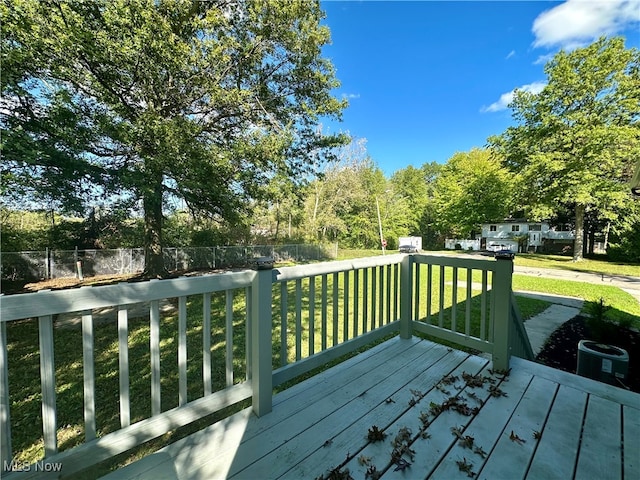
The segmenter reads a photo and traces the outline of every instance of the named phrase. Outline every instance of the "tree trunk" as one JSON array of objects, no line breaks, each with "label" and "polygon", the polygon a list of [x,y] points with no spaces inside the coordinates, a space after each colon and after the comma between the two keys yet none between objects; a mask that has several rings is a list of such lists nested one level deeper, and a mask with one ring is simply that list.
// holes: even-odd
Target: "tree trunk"
[{"label": "tree trunk", "polygon": [[583,261],[584,228],[585,205],[580,204],[576,204],[575,211],[575,237],[574,244],[573,261]]},{"label": "tree trunk", "polygon": [[280,223],[280,205],[279,201],[276,201],[276,221],[275,236],[275,240],[277,241],[279,233]]},{"label": "tree trunk", "polygon": [[167,276],[168,272],[164,265],[162,235],[163,220],[162,209],[162,199],[163,195],[162,182],[162,172],[154,172],[148,177],[150,182],[144,187],[143,194],[144,224],[144,235],[145,265],[144,276],[151,278],[162,278]]}]

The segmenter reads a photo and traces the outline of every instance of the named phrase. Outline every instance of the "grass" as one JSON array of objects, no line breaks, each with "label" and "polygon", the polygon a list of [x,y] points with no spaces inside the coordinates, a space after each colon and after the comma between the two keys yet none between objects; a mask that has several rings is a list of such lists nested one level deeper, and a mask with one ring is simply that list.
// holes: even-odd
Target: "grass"
[{"label": "grass", "polygon": [[617,287],[566,280],[519,275],[513,275],[513,289],[555,294],[564,296],[581,298],[586,301],[583,310],[588,310],[592,304],[598,303],[602,299],[607,306],[611,307],[609,314],[611,319],[619,323],[630,325],[640,329],[640,304],[633,296]]},{"label": "grass", "polygon": [[[515,266],[522,267],[545,268],[569,271],[581,272],[605,275],[618,275],[625,276],[640,277],[640,264],[634,264],[615,262],[611,262],[605,259],[584,259],[578,262],[574,262],[571,256],[542,254],[520,253],[516,255],[514,262]],[[443,250],[435,252],[428,252],[446,255],[452,255],[466,254],[470,253],[465,251]]]},{"label": "grass", "polygon": [[615,262],[610,262],[606,260],[592,259],[585,259],[579,262],[573,262],[572,257],[556,255],[528,254],[517,254],[515,260],[515,265],[525,267],[546,268],[609,275],[616,275],[640,277],[640,265]]},{"label": "grass", "polygon": [[[335,302],[331,299],[335,276],[327,275],[326,282],[329,296],[324,303],[321,296],[322,278],[314,278],[315,297],[310,301],[310,279],[288,283],[286,311],[287,362],[292,362],[352,337],[355,331],[361,333],[392,321],[397,310],[398,297],[392,294],[390,304],[386,298],[371,295],[372,286],[365,288],[363,278],[356,293],[353,274],[350,278],[350,298],[359,297],[359,317],[354,317],[354,306],[350,305],[350,321],[333,323],[344,311],[344,294],[340,293]],[[26,320],[7,324],[13,448],[18,462],[32,462],[42,458],[44,450],[41,435],[41,402],[37,320]],[[78,327],[59,327],[54,332],[57,393],[59,449],[63,450],[82,443],[84,435],[83,409],[82,334]],[[94,330],[98,436],[119,429],[118,342],[114,311],[112,321],[96,322]],[[583,298],[588,302],[596,302],[602,297],[619,321],[631,321],[640,327],[640,307],[633,297],[615,287],[585,284],[579,282],[514,275],[514,290],[528,290]],[[149,316],[129,320],[129,352],[131,379],[131,422],[150,417]],[[177,314],[174,310],[161,317],[162,411],[178,406],[177,342]],[[203,396],[202,373],[202,296],[187,297],[188,399],[192,400]],[[243,402],[140,447],[132,454],[123,454],[109,461],[106,467],[91,469],[83,478],[91,478],[142,456],[247,406],[249,402]],[[212,378],[214,391],[225,388],[225,295],[212,294]],[[233,326],[234,384],[246,378],[245,347],[245,312],[244,291],[238,291],[234,298]],[[445,327],[454,324],[457,331],[465,331],[466,287],[456,287],[455,322],[453,322],[453,287],[451,269],[445,270],[442,316]],[[273,296],[275,308],[272,335],[274,369],[282,364],[280,347],[281,327],[279,304],[281,300],[280,285],[274,285]],[[480,272],[474,272],[470,327],[472,335],[479,336],[481,304],[477,284],[480,280]],[[549,303],[524,297],[515,297],[525,320],[546,309]],[[434,269],[430,322],[436,325],[440,319],[439,290],[439,269]],[[340,259],[378,255],[380,251],[340,251]],[[426,321],[427,303],[422,299],[417,317]],[[384,269],[384,282],[395,281],[397,273],[392,267],[389,273]],[[467,271],[460,269],[457,285],[464,285]],[[426,281],[426,266],[421,266],[421,289]],[[338,291],[343,292],[344,275],[338,277]],[[369,276],[371,282],[375,273],[383,270],[371,268]],[[314,373],[310,373],[279,388],[286,387]],[[300,344],[296,342],[296,328],[300,326]],[[301,304],[301,315],[297,315],[296,302]],[[177,299],[169,299],[173,306],[177,305]]]}]

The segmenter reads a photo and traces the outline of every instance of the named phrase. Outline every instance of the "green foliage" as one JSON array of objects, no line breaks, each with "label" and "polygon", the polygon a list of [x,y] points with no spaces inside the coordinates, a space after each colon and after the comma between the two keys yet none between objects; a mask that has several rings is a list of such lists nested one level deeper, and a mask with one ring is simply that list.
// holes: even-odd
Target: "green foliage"
[{"label": "green foliage", "polygon": [[117,193],[121,199],[142,200],[148,274],[162,273],[163,217],[169,199],[182,199],[192,211],[232,223],[245,219],[247,207],[269,196],[269,180],[279,173],[299,180],[315,169],[311,156],[318,162],[331,157],[331,149],[347,140],[344,135],[324,135],[317,130],[320,117],[339,117],[346,103],[330,95],[338,84],[330,61],[321,57],[321,47],[329,42],[329,29],[319,24],[323,16],[318,3],[256,1],[237,4],[171,1],[165,2],[119,0],[104,3],[63,1],[54,6],[30,0],[16,0],[2,6],[3,69],[2,94],[16,104],[12,115],[2,117],[3,188],[23,197],[38,192],[29,200],[54,201],[56,205],[77,211],[92,197]]},{"label": "green foliage", "polygon": [[419,169],[409,166],[394,173],[390,180],[394,191],[407,201],[407,225],[410,235],[423,237],[423,249],[440,248],[444,242],[437,227],[434,197],[435,183],[444,165],[433,162],[423,164]]},{"label": "green foliage", "polygon": [[610,243],[607,253],[610,259],[614,261],[640,263],[640,198],[635,197],[630,199],[627,205],[626,211],[620,215],[619,219],[612,225]]},{"label": "green foliage", "polygon": [[616,325],[608,319],[611,307],[605,303],[604,299],[601,298],[597,301],[588,303],[585,309],[589,316],[586,321],[586,323],[593,338],[597,341],[605,342],[609,338],[614,335],[618,329]]},{"label": "green foliage", "polygon": [[585,216],[608,221],[616,221],[624,212],[630,196],[629,187],[633,164],[640,154],[638,103],[640,99],[640,50],[626,49],[622,38],[602,38],[589,46],[569,52],[561,51],[545,66],[547,85],[539,94],[517,91],[511,106],[517,126],[508,128],[501,136],[490,138],[489,143],[504,155],[510,168],[519,175],[520,184],[518,201],[533,221],[550,216],[553,211],[570,208],[576,215],[576,239],[574,249],[574,259],[581,259]]},{"label": "green foliage", "polygon": [[409,234],[412,215],[408,200],[385,177],[383,173],[367,155],[364,140],[360,139],[355,141],[336,152],[340,161],[329,165],[321,175],[310,183],[305,191],[304,211],[301,228],[306,239],[312,241],[338,241],[347,248],[380,248],[380,224],[389,248],[397,248],[397,238]]},{"label": "green foliage", "polygon": [[435,184],[435,201],[436,222],[442,232],[460,238],[469,238],[473,232],[477,232],[482,222],[500,221],[510,213],[514,186],[512,176],[496,157],[488,150],[473,149],[469,152],[460,152],[451,157],[443,168]]}]

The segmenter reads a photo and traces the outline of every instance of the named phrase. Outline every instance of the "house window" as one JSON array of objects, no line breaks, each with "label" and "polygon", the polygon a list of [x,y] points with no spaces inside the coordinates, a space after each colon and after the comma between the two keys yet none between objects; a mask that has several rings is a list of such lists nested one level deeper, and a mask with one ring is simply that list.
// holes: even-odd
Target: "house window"
[{"label": "house window", "polygon": [[529,231],[541,231],[541,224],[530,224],[529,227]]},{"label": "house window", "polygon": [[512,225],[511,231],[514,232],[519,232],[520,228],[520,226],[518,225]]},{"label": "house window", "polygon": [[490,225],[489,229],[492,233],[493,232],[497,231],[497,226],[495,225]]}]

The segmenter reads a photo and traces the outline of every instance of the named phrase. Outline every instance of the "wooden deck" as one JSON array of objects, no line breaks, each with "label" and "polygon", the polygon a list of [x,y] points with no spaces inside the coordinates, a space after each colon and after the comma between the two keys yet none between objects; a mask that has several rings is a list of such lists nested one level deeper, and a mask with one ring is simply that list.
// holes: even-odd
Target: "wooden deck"
[{"label": "wooden deck", "polygon": [[[565,479],[640,479],[640,395],[513,357],[508,377],[492,371],[490,361],[417,338],[406,340],[394,338],[275,396],[272,412],[258,419],[248,408],[105,477],[111,479],[210,479],[217,478],[268,479],[314,479],[338,469],[356,479],[376,478],[374,471],[386,478],[408,478]],[[373,425],[384,431],[384,439],[375,442],[366,438]]]}]

